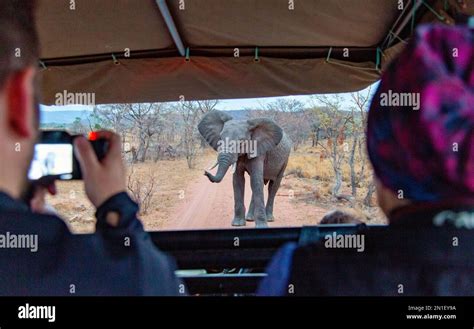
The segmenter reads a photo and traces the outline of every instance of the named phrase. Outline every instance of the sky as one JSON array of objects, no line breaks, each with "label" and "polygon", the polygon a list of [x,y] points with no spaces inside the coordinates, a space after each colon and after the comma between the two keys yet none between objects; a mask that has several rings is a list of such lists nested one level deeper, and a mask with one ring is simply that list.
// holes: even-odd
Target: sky
[{"label": "sky", "polygon": [[[279,98],[295,99],[300,101],[306,104],[310,102],[310,96],[306,95],[301,96],[293,96],[275,97],[253,98],[222,100],[219,102],[216,108],[223,111],[230,110],[240,110],[250,108],[252,109],[261,108],[266,104],[270,103],[274,101]],[[92,111],[92,106],[77,105],[57,106],[47,106],[41,105],[41,111],[77,111],[88,110]],[[350,93],[342,93],[338,95],[342,95],[344,107],[349,107],[351,103]],[[372,87],[371,93],[375,91],[377,83],[376,82]],[[361,91],[362,93],[366,93],[368,88]]]}]

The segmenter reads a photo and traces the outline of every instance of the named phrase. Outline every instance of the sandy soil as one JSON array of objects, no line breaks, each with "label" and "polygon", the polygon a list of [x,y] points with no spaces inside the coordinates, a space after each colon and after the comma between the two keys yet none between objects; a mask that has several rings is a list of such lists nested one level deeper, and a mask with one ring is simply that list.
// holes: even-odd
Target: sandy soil
[{"label": "sandy soil", "polygon": [[[212,183],[203,175],[193,182],[186,192],[185,197],[176,204],[171,211],[171,216],[162,224],[162,229],[167,230],[171,230],[221,228],[231,227],[231,222],[233,218],[233,209],[234,203],[233,199],[232,176],[229,172],[222,182],[218,184]],[[269,223],[269,227],[284,227],[299,226],[318,223],[320,219],[327,211],[326,209],[316,206],[298,202],[297,196],[291,197],[292,195],[289,190],[282,187],[276,195],[274,213],[275,221]],[[249,205],[251,197],[250,181],[249,176],[246,176],[245,204],[247,209]],[[251,228],[255,226],[254,222],[247,222],[246,228]],[[267,195],[267,187],[265,187],[265,200]]]}]

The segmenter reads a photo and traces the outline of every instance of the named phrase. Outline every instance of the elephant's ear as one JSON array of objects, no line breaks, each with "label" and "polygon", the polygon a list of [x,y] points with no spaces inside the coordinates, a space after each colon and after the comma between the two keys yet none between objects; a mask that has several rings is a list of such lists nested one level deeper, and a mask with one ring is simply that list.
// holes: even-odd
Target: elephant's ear
[{"label": "elephant's ear", "polygon": [[223,128],[226,121],[232,120],[231,116],[221,111],[216,110],[212,110],[206,114],[198,125],[198,129],[200,133],[209,144],[216,150],[218,149],[218,142],[220,139],[220,134]]},{"label": "elephant's ear", "polygon": [[264,154],[279,144],[283,136],[283,131],[273,120],[265,118],[260,118],[256,119],[252,119],[247,121],[249,125],[249,129],[252,135],[252,140],[256,141],[256,154],[248,154],[248,157],[251,158]]}]

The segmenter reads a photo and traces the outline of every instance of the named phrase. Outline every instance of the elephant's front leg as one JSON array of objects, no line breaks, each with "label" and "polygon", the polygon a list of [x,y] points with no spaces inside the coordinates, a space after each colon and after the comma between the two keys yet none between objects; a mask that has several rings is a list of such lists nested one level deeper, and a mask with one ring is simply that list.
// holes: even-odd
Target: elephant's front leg
[{"label": "elephant's front leg", "polygon": [[265,206],[264,197],[264,193],[263,189],[264,185],[263,174],[263,164],[262,162],[260,168],[259,168],[250,174],[251,179],[252,197],[253,208],[253,212],[255,223],[257,228],[268,227],[267,222]]},{"label": "elephant's front leg", "polygon": [[254,221],[254,205],[253,196],[250,203],[248,212],[246,216],[246,221]]},{"label": "elephant's front leg", "polygon": [[245,213],[246,209],[245,208],[244,201],[245,181],[244,172],[236,171],[233,175],[234,202],[234,218],[232,222],[232,226],[245,226],[246,221],[245,220]]}]

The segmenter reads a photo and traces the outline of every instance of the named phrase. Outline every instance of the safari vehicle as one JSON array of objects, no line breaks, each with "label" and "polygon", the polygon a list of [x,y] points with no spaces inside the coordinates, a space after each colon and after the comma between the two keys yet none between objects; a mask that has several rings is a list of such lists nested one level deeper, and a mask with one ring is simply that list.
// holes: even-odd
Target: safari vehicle
[{"label": "safari vehicle", "polygon": [[[94,95],[94,104],[125,104],[203,100],[217,100],[354,92],[375,84],[382,72],[403,47],[417,25],[422,23],[453,24],[462,16],[474,13],[474,5],[471,1],[466,9],[460,10],[462,1],[426,0],[340,0],[328,1],[292,0],[142,0],[74,0],[68,1],[42,0],[39,7],[38,22],[42,52],[40,64],[43,105],[58,105],[58,99],[66,99],[73,94],[73,102],[82,103],[85,95]],[[348,224],[319,226],[316,213],[313,225],[298,227],[283,227],[235,229],[230,226],[216,229],[153,230],[149,233],[158,247],[176,258],[182,276],[191,294],[208,295],[230,295],[253,294],[270,258],[280,246],[291,241],[303,244],[321,239],[324,235],[334,232],[345,234],[360,230],[384,230],[384,224]]]}]

